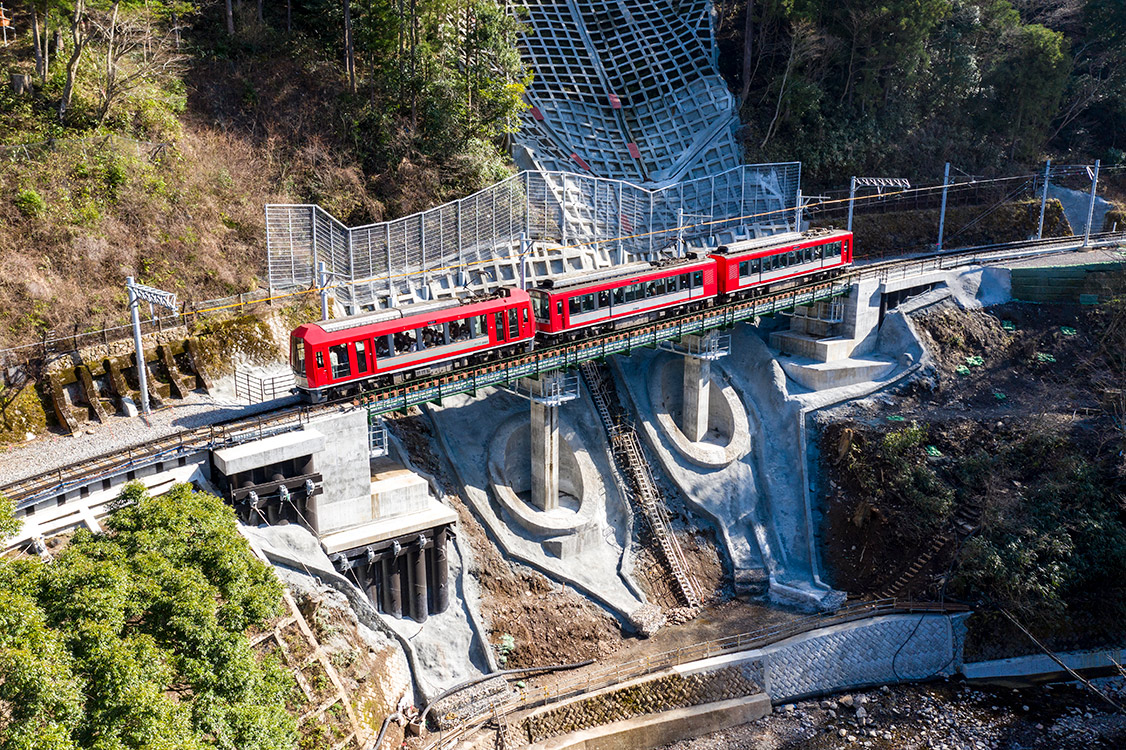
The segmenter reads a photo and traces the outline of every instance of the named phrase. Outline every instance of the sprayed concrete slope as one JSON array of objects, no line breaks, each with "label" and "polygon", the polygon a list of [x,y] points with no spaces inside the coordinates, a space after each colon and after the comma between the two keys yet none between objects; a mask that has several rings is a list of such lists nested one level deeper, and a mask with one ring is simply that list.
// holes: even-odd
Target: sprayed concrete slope
[{"label": "sprayed concrete slope", "polygon": [[476,514],[508,556],[534,567],[554,579],[572,585],[628,623],[646,603],[637,586],[621,568],[629,566],[626,554],[631,534],[628,511],[616,485],[602,426],[585,389],[582,397],[560,407],[560,430],[567,445],[580,463],[590,463],[596,471],[584,474],[582,505],[598,528],[578,555],[556,556],[542,543],[548,539],[525,528],[505,510],[490,482],[490,450],[496,434],[516,419],[529,420],[529,402],[506,391],[486,389],[476,398],[464,395],[445,399],[441,405],[430,407],[438,437]]}]

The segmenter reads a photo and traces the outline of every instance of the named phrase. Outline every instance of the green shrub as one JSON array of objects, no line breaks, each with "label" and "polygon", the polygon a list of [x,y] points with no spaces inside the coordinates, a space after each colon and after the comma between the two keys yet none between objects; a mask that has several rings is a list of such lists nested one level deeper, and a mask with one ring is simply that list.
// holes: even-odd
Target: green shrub
[{"label": "green shrub", "polygon": [[27,218],[34,218],[43,215],[47,209],[47,205],[43,198],[33,189],[27,188],[18,191],[14,200],[15,205],[20,212]]}]

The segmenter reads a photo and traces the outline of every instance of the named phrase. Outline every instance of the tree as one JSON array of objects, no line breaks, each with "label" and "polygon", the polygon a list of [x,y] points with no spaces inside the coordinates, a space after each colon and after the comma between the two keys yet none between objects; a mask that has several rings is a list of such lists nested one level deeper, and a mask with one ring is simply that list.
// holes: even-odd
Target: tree
[{"label": "tree", "polygon": [[179,26],[175,21],[164,26],[159,12],[163,10],[170,15],[175,15],[175,6],[170,7],[146,5],[131,8],[119,19],[119,0],[115,0],[108,15],[91,15],[91,22],[106,45],[106,53],[103,84],[101,88],[102,101],[98,112],[97,125],[103,124],[113,104],[148,82],[156,82],[182,71],[187,58],[176,51]]},{"label": "tree", "polygon": [[86,15],[86,7],[85,0],[74,0],[74,6],[70,16],[70,26],[72,50],[66,66],[66,77],[63,92],[57,110],[60,122],[64,120],[72,99],[77,71],[83,53],[90,40],[89,25]]},{"label": "tree", "polygon": [[17,534],[22,526],[22,522],[15,516],[15,504],[2,493],[0,493],[0,541],[8,539]]}]

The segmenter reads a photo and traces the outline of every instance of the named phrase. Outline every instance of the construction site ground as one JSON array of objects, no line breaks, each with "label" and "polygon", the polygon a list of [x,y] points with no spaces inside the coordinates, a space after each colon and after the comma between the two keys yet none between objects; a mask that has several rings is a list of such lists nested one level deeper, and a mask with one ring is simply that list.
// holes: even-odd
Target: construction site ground
[{"label": "construction site ground", "polygon": [[[1121,496],[1123,472],[1121,417],[1123,384],[1108,356],[1107,337],[1118,335],[1120,311],[1104,306],[1008,304],[982,310],[939,309],[917,314],[914,321],[933,358],[933,365],[897,391],[856,401],[818,415],[818,432],[826,498],[821,530],[824,562],[835,587],[856,596],[892,595],[923,600],[943,596],[966,540],[1026,501],[1028,476],[1035,476],[1040,467],[1001,460],[1011,446],[1043,436],[1062,441],[1069,451],[1090,461],[1099,474],[1098,481]],[[952,524],[925,538],[910,540],[899,526],[907,509],[888,497],[876,502],[858,485],[855,464],[864,447],[913,424],[924,428],[925,465],[939,474],[957,470],[967,458],[986,456],[990,463],[976,486],[957,488]],[[968,660],[1006,657],[1036,649],[998,618],[979,614],[972,619],[966,655]],[[1063,650],[1097,645],[1118,629],[1113,623],[1086,622],[1051,632],[1052,647]],[[940,547],[940,534],[948,541],[928,557],[930,547]],[[975,621],[991,633],[986,639]]]},{"label": "construction site ground", "polygon": [[[749,724],[669,745],[664,750],[835,750],[839,748],[883,750],[986,750],[1116,750],[1126,745],[1126,717],[1103,700],[1072,685],[1046,686],[1020,690],[973,686],[955,680],[918,685],[902,685],[776,707],[774,713]],[[1126,698],[1126,679],[1099,680],[1099,689],[1117,703]]]},{"label": "construction site ground", "polygon": [[[505,668],[557,665],[594,659],[601,663],[626,662],[676,649],[680,646],[760,629],[800,615],[757,603],[731,599],[731,586],[710,533],[680,519],[676,531],[689,568],[707,595],[707,605],[685,622],[671,622],[646,639],[623,633],[618,621],[599,605],[524,565],[505,559],[472,512],[458,495],[425,416],[416,413],[395,419],[392,428],[407,449],[414,463],[441,483],[446,501],[457,511],[459,540],[469,546],[474,560],[468,571],[480,583],[481,597],[479,605],[494,652],[506,634],[513,637],[516,646],[507,656]],[[643,534],[634,566],[643,587],[654,591],[654,600],[671,609],[677,602],[668,589],[667,574],[657,569],[655,552]]]}]

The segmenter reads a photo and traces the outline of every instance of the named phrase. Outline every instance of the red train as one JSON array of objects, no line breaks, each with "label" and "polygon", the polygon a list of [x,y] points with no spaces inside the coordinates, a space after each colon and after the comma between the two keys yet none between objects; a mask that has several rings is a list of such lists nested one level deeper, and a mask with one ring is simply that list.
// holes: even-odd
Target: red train
[{"label": "red train", "polygon": [[696,257],[651,263],[637,263],[593,273],[582,272],[549,279],[533,290],[501,289],[491,295],[426,303],[300,326],[292,333],[290,358],[299,390],[314,402],[359,391],[369,381],[384,385],[532,349],[537,335],[546,342],[578,339],[588,334],[630,327],[666,316],[703,309],[720,301],[748,297],[801,280],[835,275],[852,262],[852,234],[846,231],[812,230],[726,244],[702,260]]}]

